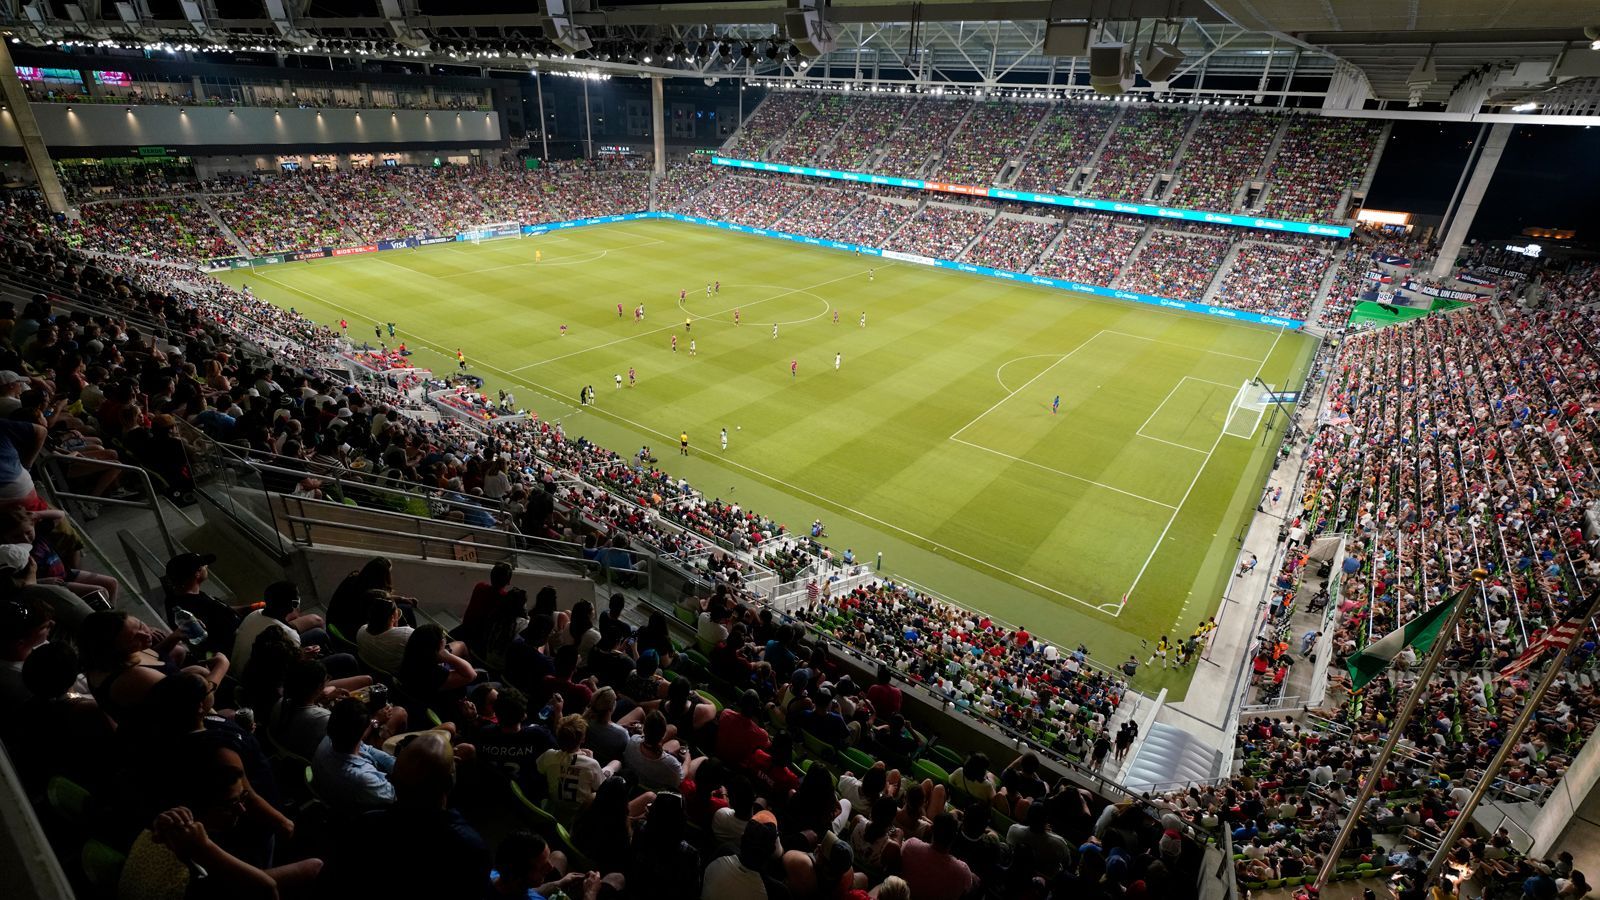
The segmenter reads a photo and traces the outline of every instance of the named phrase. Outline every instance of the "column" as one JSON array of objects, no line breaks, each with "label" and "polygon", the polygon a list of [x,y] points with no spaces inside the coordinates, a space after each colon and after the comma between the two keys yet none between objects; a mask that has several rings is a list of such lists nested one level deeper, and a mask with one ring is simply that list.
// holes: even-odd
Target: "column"
[{"label": "column", "polygon": [[1455,261],[1462,247],[1513,130],[1513,123],[1497,123],[1490,128],[1484,145],[1447,229],[1431,274],[1435,278],[1447,276],[1453,272]]},{"label": "column", "polygon": [[79,69],[79,75],[84,91],[89,96],[98,99],[104,95],[104,91],[103,87],[94,76],[93,71],[89,69]]},{"label": "column", "polygon": [[7,41],[0,40],[0,96],[4,97],[21,140],[28,162],[47,205],[54,213],[67,213],[69,208],[61,185],[24,88],[17,74]]},{"label": "column", "polygon": [[204,103],[208,98],[200,76],[196,75],[192,77],[192,92],[196,103]]},{"label": "column", "polygon": [[365,108],[371,108],[373,105],[371,94],[371,85],[363,82],[358,84],[359,95],[360,99],[360,105]]},{"label": "column", "polygon": [[663,176],[666,172],[666,139],[664,121],[664,85],[662,76],[656,75],[651,77],[652,91],[652,126],[654,157],[653,173]]}]

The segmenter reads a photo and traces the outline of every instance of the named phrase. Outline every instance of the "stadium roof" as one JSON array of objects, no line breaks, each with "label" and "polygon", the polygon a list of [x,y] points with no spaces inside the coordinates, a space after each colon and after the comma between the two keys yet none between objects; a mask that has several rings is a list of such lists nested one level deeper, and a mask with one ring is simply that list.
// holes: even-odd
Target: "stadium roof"
[{"label": "stadium roof", "polygon": [[[1155,86],[1191,95],[1220,90],[1270,97],[1301,95],[1313,104],[1336,84],[1364,100],[1467,112],[1519,103],[1553,89],[1563,112],[1600,114],[1600,56],[1584,29],[1600,26],[1600,13],[1591,0],[1455,0],[1427,5],[1418,0],[1008,0],[721,0],[717,2],[635,2],[631,0],[142,0],[0,0],[0,28],[30,43],[176,47],[180,49],[253,49],[375,57],[408,57],[495,67],[580,67],[627,73],[882,83],[1016,85],[1083,83],[1084,59],[1045,53],[1046,24],[1088,24],[1096,34],[1127,42],[1139,52],[1157,40],[1170,42],[1183,57],[1170,81]],[[810,29],[796,6],[823,4]]]}]

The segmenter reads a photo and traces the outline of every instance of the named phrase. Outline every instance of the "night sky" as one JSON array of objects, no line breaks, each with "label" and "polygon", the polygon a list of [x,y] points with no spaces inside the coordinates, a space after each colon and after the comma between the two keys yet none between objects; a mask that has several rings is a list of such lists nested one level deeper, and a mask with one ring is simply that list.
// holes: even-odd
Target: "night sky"
[{"label": "night sky", "polygon": [[[1570,126],[1521,126],[1514,131],[1472,227],[1471,237],[1489,239],[1514,236],[1527,226],[1544,226],[1576,229],[1579,243],[1600,243],[1600,129]],[[1426,215],[1444,215],[1480,125],[1430,122],[1396,122],[1366,204],[1375,209],[1406,211]]]}]

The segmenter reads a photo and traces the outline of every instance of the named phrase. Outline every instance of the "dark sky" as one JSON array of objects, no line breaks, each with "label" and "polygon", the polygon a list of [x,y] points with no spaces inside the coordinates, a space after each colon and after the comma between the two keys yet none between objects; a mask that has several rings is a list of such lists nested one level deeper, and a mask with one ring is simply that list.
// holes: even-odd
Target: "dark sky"
[{"label": "dark sky", "polygon": [[[1515,128],[1474,222],[1470,237],[1489,239],[1514,236],[1527,226],[1540,226],[1577,229],[1579,242],[1600,243],[1600,129],[1574,126],[1520,126]],[[1396,121],[1367,201],[1368,207],[1430,215],[1444,214],[1474,140],[1478,140],[1480,125]]]}]

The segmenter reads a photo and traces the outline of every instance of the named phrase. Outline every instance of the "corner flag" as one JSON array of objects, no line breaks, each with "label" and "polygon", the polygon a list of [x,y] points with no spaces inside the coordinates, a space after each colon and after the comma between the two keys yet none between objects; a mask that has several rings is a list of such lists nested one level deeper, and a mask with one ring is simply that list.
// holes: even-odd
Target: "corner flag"
[{"label": "corner flag", "polygon": [[1444,623],[1449,617],[1455,605],[1462,601],[1471,588],[1469,585],[1444,602],[1438,604],[1413,618],[1400,628],[1392,632],[1353,655],[1345,662],[1352,679],[1352,690],[1359,690],[1389,667],[1395,658],[1409,645],[1422,654],[1431,649]]}]

